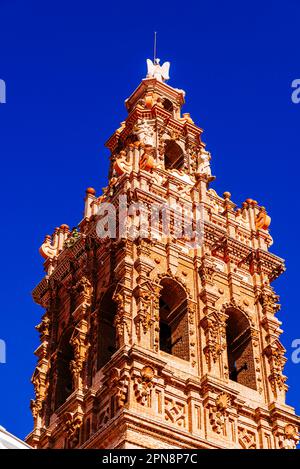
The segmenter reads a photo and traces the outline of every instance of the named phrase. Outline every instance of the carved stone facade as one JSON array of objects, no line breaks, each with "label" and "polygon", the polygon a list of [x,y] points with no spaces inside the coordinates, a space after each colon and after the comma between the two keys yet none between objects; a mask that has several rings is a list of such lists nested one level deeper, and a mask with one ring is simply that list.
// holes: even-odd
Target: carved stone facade
[{"label": "carved stone facade", "polygon": [[[285,402],[284,349],[279,340],[281,322],[275,317],[280,305],[270,283],[284,271],[284,261],[267,250],[273,242],[269,232],[270,218],[254,199],[247,199],[239,208],[232,202],[230,192],[225,192],[222,197],[209,187],[214,178],[211,173],[210,157],[201,138],[202,131],[187,113],[181,114],[185,93],[153,77],[145,78],[126,102],[128,117],[107,142],[111,157],[108,185],[98,197],[92,187],[86,190],[84,216],[77,228],[71,231],[67,225],[57,228],[52,236],[47,236],[40,250],[45,260],[46,275],[33,292],[34,300],[46,310],[37,328],[42,342],[36,352],[38,363],[32,379],[36,396],[32,403],[34,428],[27,441],[35,448],[294,448],[298,440],[299,419]],[[175,219],[170,217],[170,231],[162,236],[162,222],[160,217],[154,231],[149,231],[147,208],[156,204],[178,205],[185,210],[201,206],[202,238],[197,244],[188,243],[186,234],[179,235]],[[117,213],[116,227],[108,222],[101,208],[109,204]],[[100,237],[101,222],[109,228],[110,236]],[[125,196],[125,217],[121,214],[120,196]]]}]

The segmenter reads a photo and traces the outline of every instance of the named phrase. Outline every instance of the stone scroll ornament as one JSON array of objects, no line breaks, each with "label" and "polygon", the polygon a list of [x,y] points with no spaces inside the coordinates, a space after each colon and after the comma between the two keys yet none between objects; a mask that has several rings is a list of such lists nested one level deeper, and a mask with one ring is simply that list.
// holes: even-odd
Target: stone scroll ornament
[{"label": "stone scroll ornament", "polygon": [[114,170],[118,177],[125,173],[129,173],[131,169],[131,164],[128,160],[127,162],[127,156],[126,152],[127,151],[121,150],[119,154],[119,155],[115,161],[114,166],[113,165]]}]

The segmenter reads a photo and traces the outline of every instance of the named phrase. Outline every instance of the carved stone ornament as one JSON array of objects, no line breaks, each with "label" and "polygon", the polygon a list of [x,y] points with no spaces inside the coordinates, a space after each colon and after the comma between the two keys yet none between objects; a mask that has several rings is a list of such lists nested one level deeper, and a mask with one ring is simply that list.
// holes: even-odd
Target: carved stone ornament
[{"label": "carved stone ornament", "polygon": [[140,163],[139,165],[142,170],[150,171],[156,167],[154,156],[154,148],[150,145],[145,145],[143,154],[141,155],[140,159]]},{"label": "carved stone ornament", "polygon": [[131,169],[132,165],[131,164],[129,160],[128,162],[126,151],[122,150],[117,157],[114,163],[113,168],[118,177],[125,173],[129,173]]},{"label": "carved stone ornament", "polygon": [[180,427],[185,427],[186,423],[186,408],[185,404],[176,400],[171,398],[165,397],[165,419],[166,421],[179,426]]},{"label": "carved stone ornament", "polygon": [[[136,326],[136,330],[138,338],[140,339],[142,334],[147,334],[151,326],[158,320],[159,302],[159,296],[160,288],[155,285],[151,285],[148,290],[140,290],[136,292],[136,297],[138,304],[138,314],[135,320]],[[145,288],[145,286],[142,287]]]},{"label": "carved stone ornament", "polygon": [[131,338],[131,333],[130,320],[127,316],[125,307],[126,299],[125,295],[119,292],[114,294],[113,299],[117,305],[117,312],[114,319],[114,325],[116,329],[117,335],[117,339],[119,343],[122,343],[126,331],[129,338]]},{"label": "carved stone ornament", "polygon": [[74,288],[75,291],[84,295],[84,297],[89,298],[90,298],[92,294],[93,288],[90,281],[89,280],[86,276],[84,276],[80,278],[80,279],[76,284]]},{"label": "carved stone ornament", "polygon": [[41,413],[47,394],[48,389],[49,385],[49,381],[47,378],[47,374],[50,366],[48,360],[42,360],[41,364],[37,366],[33,374],[31,381],[33,384],[35,392],[35,399],[31,400],[31,404],[30,404],[33,416],[35,418]]},{"label": "carved stone ornament", "polygon": [[81,320],[77,327],[75,328],[69,343],[72,345],[74,353],[74,358],[70,364],[70,368],[72,373],[74,386],[76,388],[80,388],[82,385],[82,374],[83,368],[87,354],[89,344],[87,340],[87,323],[85,320]]},{"label": "carved stone ornament", "polygon": [[226,348],[226,315],[218,313],[211,313],[205,317],[201,320],[201,324],[205,332],[206,342],[206,346],[204,347],[204,351],[207,363],[209,364],[211,360],[215,364],[218,358]]},{"label": "carved stone ornament", "polygon": [[199,273],[201,281],[202,286],[211,285],[213,284],[213,276],[216,271],[213,261],[208,255],[204,255],[200,266],[199,269]]},{"label": "carved stone ornament", "polygon": [[219,434],[223,433],[226,421],[226,414],[227,409],[230,404],[230,397],[225,393],[221,393],[216,399],[214,406],[210,407],[209,414],[209,418],[213,431]]},{"label": "carved stone ornament", "polygon": [[48,337],[49,335],[50,322],[50,318],[49,317],[45,315],[42,320],[40,324],[39,324],[35,327],[41,335],[41,336]]},{"label": "carved stone ornament", "polygon": [[286,385],[285,383],[287,378],[283,374],[283,369],[285,364],[287,360],[284,355],[285,350],[281,343],[278,340],[273,343],[267,346],[264,351],[268,359],[270,364],[271,372],[268,378],[271,385],[272,390],[275,396],[277,396],[277,390],[282,391],[286,390]]},{"label": "carved stone ornament", "polygon": [[42,406],[40,402],[39,402],[35,399],[31,399],[30,403],[30,407],[32,414],[33,418],[36,419],[40,412],[42,408]]},{"label": "carved stone ornament", "polygon": [[65,429],[67,435],[68,441],[70,447],[73,447],[77,445],[79,441],[79,432],[83,422],[83,417],[81,414],[70,412],[68,412],[64,414],[63,419],[64,431]]},{"label": "carved stone ornament", "polygon": [[276,294],[271,286],[266,287],[263,292],[259,294],[258,300],[262,306],[264,314],[268,314],[266,313],[271,312],[274,314],[278,311],[279,311],[281,306],[279,303],[279,296]]},{"label": "carved stone ornament", "polygon": [[240,445],[243,449],[256,449],[257,447],[256,441],[255,434],[249,430],[245,428],[239,427],[238,430],[238,441]]},{"label": "carved stone ornament", "polygon": [[299,440],[299,434],[297,430],[296,426],[292,425],[293,424],[289,424],[285,426],[284,431],[284,435],[280,437],[279,442],[280,448],[283,449],[296,449],[297,444]]},{"label": "carved stone ornament", "polygon": [[264,207],[261,207],[259,212],[256,217],[255,222],[256,229],[259,229],[268,230],[269,227],[271,222],[271,217],[267,215],[267,213]]},{"label": "carved stone ornament", "polygon": [[141,371],[139,376],[135,378],[134,387],[135,395],[137,400],[140,404],[146,406],[149,402],[149,398],[151,391],[152,386],[153,388],[153,379],[155,374],[154,369],[150,366],[145,366]]},{"label": "carved stone ornament", "polygon": [[210,165],[211,155],[208,151],[202,149],[200,156],[200,162],[198,170],[199,175],[200,174],[205,174],[209,176],[211,176],[211,169]]},{"label": "carved stone ornament", "polygon": [[39,250],[40,254],[47,260],[53,260],[60,253],[64,246],[64,243],[70,233],[69,226],[64,224],[55,229],[52,236],[48,235],[46,236],[44,241]]},{"label": "carved stone ornament", "polygon": [[155,133],[153,127],[150,123],[143,119],[138,122],[134,128],[134,132],[138,137],[139,141],[145,145],[151,146],[152,148],[155,144],[155,141],[154,136],[155,138]]},{"label": "carved stone ornament", "polygon": [[86,276],[82,276],[78,282],[72,288],[72,290],[75,295],[76,299],[76,303],[81,306],[80,311],[84,313],[85,313],[87,309],[91,306],[92,300],[93,289],[92,285],[90,281]]},{"label": "carved stone ornament", "polygon": [[116,398],[116,402],[118,409],[123,408],[127,400],[129,383],[129,377],[127,372],[123,372],[118,370],[117,368],[113,368],[110,375],[110,388],[114,394]]},{"label": "carved stone ornament", "polygon": [[197,309],[197,305],[193,302],[189,302],[188,305],[188,313],[189,333],[190,341],[189,343],[190,347],[190,351],[191,361],[192,367],[195,367],[196,363],[196,336],[195,321],[195,317]]}]

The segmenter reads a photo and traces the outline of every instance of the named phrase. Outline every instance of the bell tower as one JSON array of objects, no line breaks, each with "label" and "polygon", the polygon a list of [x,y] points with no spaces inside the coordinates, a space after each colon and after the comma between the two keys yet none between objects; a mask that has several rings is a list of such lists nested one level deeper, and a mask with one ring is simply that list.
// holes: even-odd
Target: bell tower
[{"label": "bell tower", "polygon": [[239,208],[232,200],[229,192],[219,195],[209,186],[214,179],[211,173],[210,156],[202,140],[202,129],[195,124],[189,113],[182,113],[185,91],[168,86],[169,62],[160,66],[158,59],[148,62],[148,75],[125,102],[128,116],[105,144],[111,153],[108,184],[98,196],[92,187],[86,190],[83,218],[74,230],[63,224],[46,237],[39,251],[45,260],[45,276],[33,292],[33,299],[45,309],[38,329],[41,342],[35,353],[38,360],[32,379],[36,393],[31,405],[35,427],[26,440],[36,448],[292,448],[297,444],[299,419],[292,408],[285,403],[286,379],[283,373],[285,351],[279,340],[281,323],[275,316],[281,305],[270,283],[284,271],[284,261],[269,251],[272,241],[269,231],[270,219],[265,208],[249,197]]}]

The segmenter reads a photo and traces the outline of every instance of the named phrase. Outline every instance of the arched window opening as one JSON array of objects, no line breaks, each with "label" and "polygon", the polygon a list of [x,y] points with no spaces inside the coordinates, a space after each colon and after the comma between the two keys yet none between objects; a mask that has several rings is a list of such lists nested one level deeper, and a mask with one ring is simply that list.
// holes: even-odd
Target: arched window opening
[{"label": "arched window opening", "polygon": [[117,307],[116,303],[112,300],[114,289],[112,288],[105,293],[100,304],[99,313],[98,347],[98,369],[102,368],[111,358],[117,349],[116,333],[114,323],[115,316],[117,311]]},{"label": "arched window opening", "polygon": [[173,103],[168,99],[164,99],[162,103],[165,110],[171,113],[173,113],[174,109]]},{"label": "arched window opening", "polygon": [[160,346],[160,350],[185,360],[189,360],[189,339],[188,326],[187,303],[186,294],[182,286],[172,279],[164,279],[161,283],[162,287],[159,304],[160,309],[159,313],[160,335],[159,339]]},{"label": "arched window opening", "polygon": [[132,134],[128,135],[125,141],[125,146],[129,144],[132,144],[139,141],[139,139],[137,135],[135,134]]},{"label": "arched window opening", "polygon": [[164,159],[165,167],[166,170],[175,169],[179,170],[183,168],[184,164],[184,154],[181,147],[174,141],[173,140],[169,142],[168,142],[166,146]]},{"label": "arched window opening", "polygon": [[228,316],[226,328],[227,350],[229,373],[229,377],[231,380],[253,389],[256,389],[255,369],[253,353],[253,347],[251,335],[251,330],[249,322],[245,315],[240,310],[232,309],[227,312]]},{"label": "arched window opening", "polygon": [[71,363],[74,359],[74,353],[73,348],[70,342],[72,330],[68,328],[68,330],[64,332],[61,338],[57,356],[57,380],[55,396],[55,409],[59,408],[67,399],[70,396],[74,389],[72,373],[71,368]]}]

